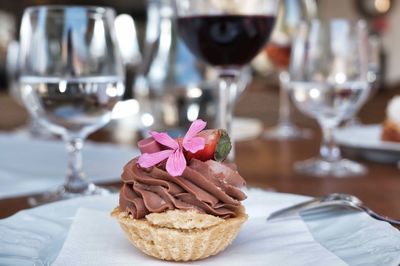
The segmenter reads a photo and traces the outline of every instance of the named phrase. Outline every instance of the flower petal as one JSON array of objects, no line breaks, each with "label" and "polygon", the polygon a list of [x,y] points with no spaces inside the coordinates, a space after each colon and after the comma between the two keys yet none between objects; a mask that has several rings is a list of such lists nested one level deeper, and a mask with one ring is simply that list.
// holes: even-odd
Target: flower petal
[{"label": "flower petal", "polygon": [[166,133],[163,132],[161,133],[153,131],[149,133],[157,142],[174,150],[178,149],[179,147],[179,145],[177,141],[172,138]]},{"label": "flower petal", "polygon": [[181,176],[186,167],[186,160],[184,156],[182,151],[178,149],[179,150],[175,150],[172,155],[168,158],[166,165],[166,169],[168,173],[172,176]]},{"label": "flower petal", "polygon": [[195,137],[183,143],[183,146],[186,151],[191,151],[189,152],[194,153],[200,150],[204,149],[205,145],[205,139],[202,137]]},{"label": "flower petal", "polygon": [[172,153],[173,155],[174,150],[164,150],[159,152],[148,154],[150,153],[145,153],[140,156],[138,160],[138,163],[140,167],[146,168],[154,166],[164,160],[171,156]]},{"label": "flower petal", "polygon": [[204,121],[200,119],[198,119],[192,123],[183,140],[183,144],[184,144],[188,141],[194,137],[206,127],[207,123]]}]

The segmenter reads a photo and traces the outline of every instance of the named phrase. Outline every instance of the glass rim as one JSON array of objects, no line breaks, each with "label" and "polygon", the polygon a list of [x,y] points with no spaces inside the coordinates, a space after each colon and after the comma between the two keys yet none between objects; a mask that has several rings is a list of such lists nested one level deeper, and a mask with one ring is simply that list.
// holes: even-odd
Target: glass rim
[{"label": "glass rim", "polygon": [[313,18],[309,20],[301,20],[300,22],[301,24],[314,23],[329,24],[333,22],[346,22],[350,24],[351,25],[359,25],[363,26],[367,24],[366,20],[362,18],[349,19],[347,18],[336,17],[329,19],[325,19]]},{"label": "glass rim", "polygon": [[115,14],[115,10],[113,7],[107,6],[86,5],[60,5],[57,4],[53,5],[37,5],[29,6],[24,9],[24,14],[33,12],[45,9],[46,10],[55,11],[59,11],[69,9],[79,8],[80,9],[84,9],[90,12],[95,13],[102,15],[109,13]]},{"label": "glass rim", "polygon": [[[233,10],[225,8],[217,7],[214,11],[210,12],[208,9],[197,12],[187,12],[186,7],[182,9],[178,3],[181,0],[172,0],[172,8],[174,9],[176,18],[181,18],[206,15],[207,16],[219,16],[230,15],[237,16],[235,15],[242,16],[252,16],[256,15],[269,16],[277,17],[280,0],[268,0],[273,3],[274,1],[275,5],[270,7],[270,6],[266,9],[251,10],[241,9]],[[197,0],[186,0],[190,2],[194,2]],[[186,10],[183,12],[181,11]]]}]

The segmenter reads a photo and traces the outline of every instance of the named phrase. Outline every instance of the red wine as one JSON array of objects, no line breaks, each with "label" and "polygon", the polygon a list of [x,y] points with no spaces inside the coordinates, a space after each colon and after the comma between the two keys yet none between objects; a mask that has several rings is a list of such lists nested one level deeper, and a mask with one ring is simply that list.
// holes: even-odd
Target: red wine
[{"label": "red wine", "polygon": [[290,58],[291,52],[291,46],[289,45],[283,45],[275,43],[272,40],[267,46],[265,49],[268,56],[273,65],[279,69],[287,69],[289,65]]},{"label": "red wine", "polygon": [[262,15],[217,15],[213,16],[195,16],[178,18],[178,27],[180,35],[191,51],[199,58],[214,66],[228,66],[239,67],[250,62],[265,45],[269,38],[275,22],[275,17]]}]

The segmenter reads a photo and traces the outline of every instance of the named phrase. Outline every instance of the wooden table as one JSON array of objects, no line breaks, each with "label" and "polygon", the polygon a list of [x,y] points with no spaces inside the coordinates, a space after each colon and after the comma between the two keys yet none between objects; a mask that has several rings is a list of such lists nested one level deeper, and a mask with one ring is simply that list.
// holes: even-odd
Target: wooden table
[{"label": "wooden table", "polygon": [[[314,128],[314,138],[309,140],[289,141],[267,141],[260,138],[244,142],[237,143],[237,164],[242,175],[246,178],[248,185],[277,190],[276,191],[316,196],[334,192],[343,192],[353,194],[359,197],[370,207],[383,214],[400,218],[400,170],[394,165],[388,165],[362,161],[370,170],[365,176],[346,178],[320,178],[301,176],[293,171],[292,166],[294,162],[318,155],[320,140],[320,133],[315,122],[295,112],[294,119],[299,125]],[[271,125],[276,121],[278,96],[276,90],[269,89],[263,80],[256,80],[246,92],[239,99],[237,107],[237,115],[260,118],[266,126]],[[26,113],[6,95],[0,93],[0,130],[10,130],[24,123],[26,119]],[[361,120],[365,123],[382,123],[387,102],[395,93],[399,94],[398,90],[382,91],[363,108],[360,114]],[[29,207],[25,197],[0,200],[0,218],[6,217],[18,211]],[[91,137],[96,140],[103,141],[107,138],[98,133]]]}]

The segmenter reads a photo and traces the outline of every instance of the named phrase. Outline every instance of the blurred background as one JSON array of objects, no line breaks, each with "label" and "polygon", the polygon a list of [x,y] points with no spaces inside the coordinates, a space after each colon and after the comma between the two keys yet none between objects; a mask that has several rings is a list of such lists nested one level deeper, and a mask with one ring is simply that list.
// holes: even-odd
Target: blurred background
[{"label": "blurred background", "polygon": [[[352,19],[362,18],[367,20],[370,28],[370,33],[378,37],[381,50],[381,82],[385,85],[379,87],[392,88],[400,82],[400,68],[396,67],[396,63],[400,61],[400,51],[397,46],[400,41],[400,31],[396,30],[398,21],[400,20],[400,5],[394,0],[338,0],[334,1],[326,0],[317,0],[319,17],[323,18],[342,17]],[[72,0],[68,1],[56,0],[25,0],[13,1],[5,0],[0,2],[0,89],[4,90],[7,88],[6,83],[6,67],[7,49],[12,41],[18,38],[17,33],[22,13],[25,7],[32,5],[56,4],[99,5],[111,6],[117,10],[117,14],[126,13],[132,16],[135,21],[138,33],[139,45],[143,47],[143,43],[146,21],[146,0],[125,1],[123,0],[104,1],[100,0]],[[268,69],[262,68],[263,75],[268,74]]]}]

